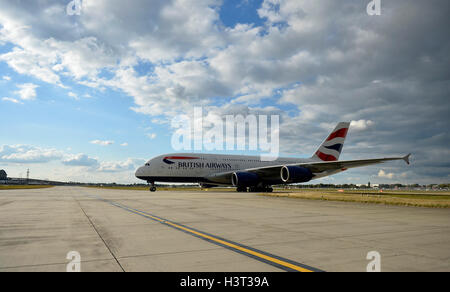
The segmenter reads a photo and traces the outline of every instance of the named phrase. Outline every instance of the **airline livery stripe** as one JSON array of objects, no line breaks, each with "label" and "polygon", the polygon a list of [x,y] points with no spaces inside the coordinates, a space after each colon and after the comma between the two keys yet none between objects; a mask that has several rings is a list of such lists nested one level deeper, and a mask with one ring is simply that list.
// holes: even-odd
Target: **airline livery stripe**
[{"label": "airline livery stripe", "polygon": [[340,153],[342,149],[343,145],[344,144],[333,144],[335,145],[328,146],[324,146],[325,148],[335,150],[339,152]]},{"label": "airline livery stripe", "polygon": [[90,196],[92,197],[122,209],[139,215],[152,220],[179,230],[191,235],[241,254],[245,255],[254,259],[276,267],[286,271],[313,272],[323,272],[321,270],[287,259],[259,250],[247,246],[215,236],[175,222],[135,209],[128,207],[124,205],[95,196]]},{"label": "airline livery stripe", "polygon": [[197,157],[193,157],[177,156],[166,156],[168,157],[164,157],[164,159],[181,159],[179,160],[188,159],[200,159]]},{"label": "airline livery stripe", "polygon": [[324,141],[322,145],[326,145],[327,146],[337,144],[344,144],[345,140],[345,138],[340,137],[337,137],[333,138],[334,139],[328,141]]},{"label": "airline livery stripe", "polygon": [[337,161],[337,158],[332,155],[326,154],[325,154],[319,151],[317,151],[316,154],[322,161]]},{"label": "airline livery stripe", "polygon": [[333,139],[337,137],[345,138],[347,134],[348,130],[348,128],[343,128],[341,129],[336,131],[331,134],[330,135],[327,139],[326,141],[332,140]]}]

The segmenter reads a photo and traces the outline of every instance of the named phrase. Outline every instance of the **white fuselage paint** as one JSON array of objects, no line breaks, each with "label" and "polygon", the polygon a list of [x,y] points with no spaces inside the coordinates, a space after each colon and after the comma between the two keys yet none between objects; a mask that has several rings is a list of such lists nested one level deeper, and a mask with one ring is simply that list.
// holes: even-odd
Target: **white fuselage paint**
[{"label": "white fuselage paint", "polygon": [[[290,158],[279,158],[273,161],[261,161],[260,156],[230,155],[208,154],[184,153],[175,153],[173,154],[167,154],[154,157],[136,171],[136,177],[145,180],[151,181],[174,182],[187,182],[191,179],[203,179],[215,174],[230,172],[244,171],[247,169],[278,165],[287,165],[296,163],[317,162],[317,160],[312,159]],[[316,178],[326,176],[322,173],[321,175],[314,177]],[[228,183],[231,185],[231,181]]]}]

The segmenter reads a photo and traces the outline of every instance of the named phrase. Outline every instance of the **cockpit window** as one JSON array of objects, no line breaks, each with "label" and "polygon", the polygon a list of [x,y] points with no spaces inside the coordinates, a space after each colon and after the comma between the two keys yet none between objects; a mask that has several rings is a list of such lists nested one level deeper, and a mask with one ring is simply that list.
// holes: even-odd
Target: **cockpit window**
[{"label": "cockpit window", "polygon": [[150,166],[150,163],[146,163],[145,166]]}]

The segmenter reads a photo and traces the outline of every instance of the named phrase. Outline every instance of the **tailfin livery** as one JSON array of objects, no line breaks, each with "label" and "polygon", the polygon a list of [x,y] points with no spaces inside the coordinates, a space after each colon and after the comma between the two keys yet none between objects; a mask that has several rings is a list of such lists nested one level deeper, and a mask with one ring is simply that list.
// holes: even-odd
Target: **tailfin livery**
[{"label": "tailfin livery", "polygon": [[350,124],[349,122],[340,122],[331,133],[320,146],[317,150],[312,157],[312,159],[323,161],[336,161],[338,160],[343,147],[344,143]]}]

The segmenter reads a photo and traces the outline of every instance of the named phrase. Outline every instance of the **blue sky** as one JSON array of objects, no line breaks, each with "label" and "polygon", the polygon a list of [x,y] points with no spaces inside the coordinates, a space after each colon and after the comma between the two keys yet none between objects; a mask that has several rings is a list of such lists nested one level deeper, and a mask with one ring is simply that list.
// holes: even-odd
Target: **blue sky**
[{"label": "blue sky", "polygon": [[256,26],[264,26],[264,19],[258,15],[257,11],[261,6],[263,2],[262,0],[249,0],[245,1],[239,0],[230,0],[228,1],[224,1],[223,5],[220,8],[220,19],[223,24],[228,27],[233,27],[237,24],[241,23],[250,24]]},{"label": "blue sky", "polygon": [[[338,121],[353,121],[342,159],[413,154],[414,167],[406,168],[400,163],[360,169],[321,181],[341,183],[349,182],[424,183],[448,182],[450,166],[449,153],[449,112],[448,102],[449,73],[448,40],[445,29],[448,17],[434,5],[426,5],[419,1],[383,3],[382,16],[367,16],[364,4],[353,1],[279,1],[273,0],[221,1],[213,0],[191,1],[138,1],[126,6],[120,1],[84,1],[80,15],[66,15],[66,5],[71,1],[36,1],[27,3],[0,0],[0,116],[8,125],[0,135],[0,168],[5,168],[10,176],[18,176],[30,168],[33,177],[60,180],[138,182],[133,176],[135,168],[153,156],[174,151],[171,146],[172,128],[169,121],[176,115],[191,114],[194,107],[202,105],[205,115],[250,114],[279,115],[281,120],[280,142],[282,155],[301,157],[309,156]],[[256,154],[260,152],[231,151],[231,154]]]},{"label": "blue sky", "polygon": [[[43,147],[50,146],[64,149],[69,148],[78,149],[78,151],[92,153],[92,155],[105,155],[105,159],[110,159],[115,157],[126,158],[127,154],[123,152],[120,144],[128,142],[130,146],[138,146],[134,151],[141,149],[140,155],[145,155],[145,143],[142,138],[146,133],[151,132],[148,118],[129,109],[132,105],[132,101],[121,93],[111,90],[101,91],[91,90],[78,86],[73,87],[71,91],[43,83],[33,78],[29,78],[18,75],[2,64],[2,74],[12,77],[10,82],[2,81],[1,95],[17,98],[15,82],[22,83],[32,83],[39,86],[36,90],[37,99],[18,104],[7,102],[2,103],[2,117],[9,122],[7,135],[2,142],[9,144],[15,144],[18,140],[22,144],[29,144]],[[105,153],[103,149],[88,142],[97,139],[115,141],[114,146]],[[78,101],[67,94],[74,91],[79,97]],[[89,98],[84,97],[84,94],[90,94]]]}]

